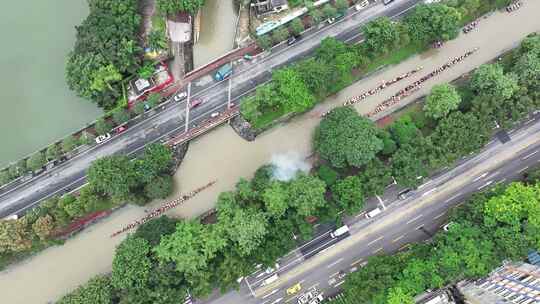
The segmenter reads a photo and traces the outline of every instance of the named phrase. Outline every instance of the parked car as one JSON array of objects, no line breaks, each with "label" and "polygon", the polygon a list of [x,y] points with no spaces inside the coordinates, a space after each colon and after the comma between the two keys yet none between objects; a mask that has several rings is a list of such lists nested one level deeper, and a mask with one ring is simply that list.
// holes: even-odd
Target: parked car
[{"label": "parked car", "polygon": [[287,45],[289,45],[289,46],[293,44],[297,41],[296,37],[293,36],[291,37],[287,40]]},{"label": "parked car", "polygon": [[449,232],[449,228],[453,223],[454,222],[450,222],[446,224],[442,227],[443,230],[447,232],[448,230]]},{"label": "parked car", "polygon": [[186,98],[187,97],[187,93],[188,92],[185,91],[181,92],[174,96],[173,99],[176,102],[178,102]]},{"label": "parked car", "polygon": [[110,133],[105,133],[107,134],[100,135],[95,138],[96,143],[99,144],[100,144],[106,141],[111,138],[111,137]]},{"label": "parked car", "polygon": [[192,109],[198,106],[204,102],[200,99],[194,99],[190,101],[190,109]]},{"label": "parked car", "polygon": [[398,193],[398,198],[402,200],[407,198],[408,197],[412,194],[412,189],[410,188],[408,188]]},{"label": "parked car", "polygon": [[219,116],[221,114],[218,112],[213,112],[210,116],[211,118],[215,118]]},{"label": "parked car", "polygon": [[122,126],[121,126],[116,129],[116,133],[118,134],[122,133],[128,129],[128,126],[126,125]]},{"label": "parked car", "polygon": [[356,11],[360,11],[361,10],[369,5],[369,1],[367,0],[365,0],[355,5],[355,9]]},{"label": "parked car", "polygon": [[336,18],[330,18],[326,21],[330,24],[334,23],[335,19]]},{"label": "parked car", "polygon": [[286,290],[287,295],[293,295],[300,291],[301,289],[302,288],[300,283],[298,283],[290,287]]},{"label": "parked car", "polygon": [[275,263],[274,267],[267,267],[269,268],[265,269],[265,273],[269,274],[275,271],[275,270],[279,269],[280,265],[277,263]]}]

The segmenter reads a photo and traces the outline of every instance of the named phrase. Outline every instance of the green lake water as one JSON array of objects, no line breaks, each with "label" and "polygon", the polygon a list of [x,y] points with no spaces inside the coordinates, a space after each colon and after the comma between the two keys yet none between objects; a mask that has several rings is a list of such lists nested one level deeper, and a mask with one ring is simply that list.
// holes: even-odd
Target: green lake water
[{"label": "green lake water", "polygon": [[15,1],[5,1],[0,14],[0,36],[2,40],[0,52],[0,141],[0,168],[51,143],[84,126],[100,115],[101,111],[92,103],[77,97],[67,87],[64,75],[66,54],[72,49],[75,38],[75,27],[89,14],[86,0],[19,0]]}]

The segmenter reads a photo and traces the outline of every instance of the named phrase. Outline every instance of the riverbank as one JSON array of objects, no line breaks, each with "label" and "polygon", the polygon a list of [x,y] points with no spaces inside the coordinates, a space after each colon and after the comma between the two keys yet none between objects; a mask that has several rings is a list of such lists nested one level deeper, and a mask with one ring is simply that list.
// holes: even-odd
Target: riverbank
[{"label": "riverbank", "polygon": [[[311,138],[314,127],[318,124],[320,114],[365,90],[379,85],[382,79],[389,79],[422,65],[428,71],[447,62],[449,58],[461,55],[465,51],[475,46],[479,46],[481,50],[463,63],[425,83],[423,87],[403,102],[410,102],[428,92],[433,84],[449,81],[481,64],[490,60],[502,52],[513,47],[530,32],[540,31],[540,21],[534,17],[535,10],[540,10],[540,3],[534,3],[530,1],[525,4],[527,8],[510,15],[498,13],[484,21],[476,32],[462,36],[448,43],[441,49],[413,57],[389,70],[383,70],[363,80],[348,87],[307,113],[296,118],[282,128],[275,128],[263,134],[254,142],[249,143],[238,137],[234,131],[224,126],[192,142],[190,150],[175,177],[177,189],[193,189],[217,178],[216,185],[168,214],[181,217],[194,217],[204,213],[213,207],[218,194],[232,189],[240,177],[250,177],[256,168],[268,162],[272,155],[294,150],[302,156],[311,155]],[[0,286],[6,286],[5,300],[12,303],[43,303],[45,299],[53,299],[66,292],[97,274],[109,272],[115,245],[120,241],[107,237],[111,232],[145,214],[140,207],[128,206],[118,211],[108,219],[93,226],[66,242],[64,246],[51,248],[27,261],[0,274]],[[396,93],[402,87],[399,85],[368,98],[355,108],[361,113],[367,113],[383,100]],[[425,74],[419,73],[406,82],[413,82]],[[27,286],[34,287],[23,295],[15,291],[28,290]],[[67,260],[65,265],[57,262]],[[49,254],[52,249],[58,254]],[[52,276],[50,269],[56,269]],[[92,247],[100,247],[93,252]],[[81,261],[85,261],[84,265],[79,265]],[[100,250],[105,246],[108,250]],[[160,201],[151,204],[157,205]]]}]

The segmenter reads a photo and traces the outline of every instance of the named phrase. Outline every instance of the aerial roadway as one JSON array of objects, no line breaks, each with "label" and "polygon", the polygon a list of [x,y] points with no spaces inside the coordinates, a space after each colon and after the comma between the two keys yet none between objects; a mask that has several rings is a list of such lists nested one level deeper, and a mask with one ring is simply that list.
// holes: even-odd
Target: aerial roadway
[{"label": "aerial roadway", "polygon": [[[383,211],[371,218],[366,218],[366,211],[346,218],[344,222],[350,229],[343,237],[331,237],[336,227],[320,229],[314,238],[277,261],[279,267],[274,267],[271,271],[259,270],[243,280],[239,291],[233,291],[223,295],[216,295],[203,303],[219,304],[248,303],[270,304],[285,303],[297,303],[297,298],[304,291],[316,288],[326,296],[336,294],[347,275],[365,265],[369,256],[386,253],[390,253],[406,249],[409,243],[427,240],[446,226],[449,208],[461,205],[473,193],[486,190],[500,183],[508,183],[523,176],[524,171],[540,164],[540,113],[535,113],[532,117],[510,132],[510,141],[503,144],[497,138],[492,139],[480,153],[461,159],[455,167],[446,169],[425,180],[425,183],[409,193],[406,197],[397,197],[398,189],[389,188],[383,197],[371,201],[367,207],[368,211],[378,208]],[[287,295],[287,289],[298,285],[302,288],[292,295]],[[277,279],[267,280],[272,277]]]},{"label": "aerial roadway", "polygon": [[[344,18],[307,35],[294,44],[277,48],[251,62],[245,62],[236,66],[232,75],[226,80],[198,86],[196,81],[192,81],[188,97],[178,102],[170,102],[145,119],[125,131],[90,149],[75,156],[66,162],[27,181],[11,185],[0,190],[0,218],[16,214],[20,215],[46,198],[72,191],[85,184],[85,171],[94,160],[108,155],[119,154],[134,156],[143,151],[145,145],[167,139],[186,131],[204,122],[227,109],[231,103],[238,103],[242,97],[251,92],[259,85],[266,82],[271,78],[271,70],[309,56],[325,37],[336,37],[342,41],[355,42],[360,41],[359,29],[361,25],[381,16],[398,17],[422,1],[416,0],[400,0],[386,6],[381,3],[372,4],[361,11],[350,10]],[[191,99],[198,99],[203,101],[199,106],[189,111],[188,105]]]}]

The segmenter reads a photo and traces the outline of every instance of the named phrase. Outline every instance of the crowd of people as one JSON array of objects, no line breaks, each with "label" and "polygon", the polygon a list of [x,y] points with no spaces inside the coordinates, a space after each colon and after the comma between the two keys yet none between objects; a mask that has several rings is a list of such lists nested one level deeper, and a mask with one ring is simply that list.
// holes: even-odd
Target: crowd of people
[{"label": "crowd of people", "polygon": [[120,230],[113,233],[110,237],[114,237],[118,235],[134,228],[145,223],[151,219],[158,216],[171,209],[174,208],[188,200],[192,198],[197,194],[206,189],[214,185],[217,181],[213,181],[188,193],[174,200],[163,205],[158,208],[151,211],[144,217],[135,221],[124,227]]},{"label": "crowd of people", "polygon": [[518,2],[515,2],[506,7],[506,11],[509,13],[514,11],[520,8],[522,4],[520,1],[516,1]]},{"label": "crowd of people", "polygon": [[479,22],[480,21],[476,20],[472,22],[467,25],[463,28],[463,33],[465,33],[465,34],[471,31],[475,28],[476,28]]},{"label": "crowd of people", "polygon": [[[418,67],[413,70],[399,76],[389,81],[385,81],[383,80],[381,84],[375,88],[361,94],[353,97],[344,102],[343,106],[349,106],[360,102],[366,98],[375,94],[379,92],[389,86],[409,77],[422,69],[422,67]],[[323,117],[328,114],[331,110],[322,114],[321,117]]]},{"label": "crowd of people", "polygon": [[480,48],[475,48],[469,51],[462,55],[452,59],[448,62],[406,87],[377,106],[373,111],[369,112],[366,116],[371,117],[385,110],[391,106],[396,104],[402,99],[410,95],[414,92],[420,89],[421,85],[426,81],[433,77],[438,75],[449,68],[462,61],[469,56],[476,52]]}]

